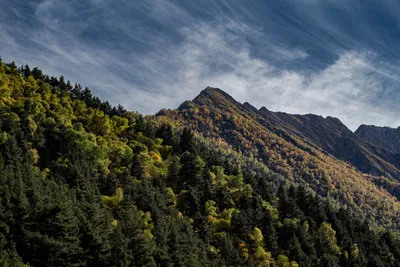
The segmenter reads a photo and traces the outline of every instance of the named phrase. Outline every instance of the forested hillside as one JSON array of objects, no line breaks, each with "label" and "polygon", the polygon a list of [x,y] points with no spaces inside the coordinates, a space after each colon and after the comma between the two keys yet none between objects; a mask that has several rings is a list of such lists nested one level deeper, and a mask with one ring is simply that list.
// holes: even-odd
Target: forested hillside
[{"label": "forested hillside", "polygon": [[72,85],[63,78],[48,77],[37,68],[31,70],[28,66],[17,68],[14,63],[7,64],[0,62],[0,266],[269,266],[279,267],[312,266],[400,266],[399,207],[397,200],[384,190],[377,187],[370,181],[376,178],[358,172],[352,166],[325,155],[297,139],[286,141],[275,133],[267,134],[260,121],[243,113],[231,114],[232,103],[218,103],[202,95],[199,99],[208,106],[188,103],[176,111],[163,111],[157,116],[143,116],[120,107],[113,107],[93,96],[90,90],[79,85]]},{"label": "forested hillside", "polygon": [[399,228],[399,203],[394,197],[399,182],[393,182],[386,178],[362,173],[356,170],[354,166],[333,157],[321,150],[285,130],[261,116],[248,104],[240,104],[224,92],[216,88],[208,88],[192,101],[185,102],[178,110],[164,110],[158,115],[168,117],[193,129],[204,134],[208,137],[230,145],[234,149],[240,152],[244,155],[258,159],[274,171],[280,174],[291,182],[307,186],[321,196],[328,196],[351,208],[364,214],[372,220],[376,220],[379,224],[395,228]]},{"label": "forested hillside", "polygon": [[[296,115],[279,112],[271,112],[264,107],[255,112],[275,124],[280,126],[284,131],[308,141],[310,145],[321,149],[339,159],[347,161],[363,172],[372,174],[378,176],[386,176],[392,180],[398,182],[400,175],[400,156],[392,151],[380,149],[376,142],[365,142],[365,139],[348,129],[338,118],[328,117],[324,118],[313,114],[301,115]],[[386,143],[391,143],[388,139]]]}]

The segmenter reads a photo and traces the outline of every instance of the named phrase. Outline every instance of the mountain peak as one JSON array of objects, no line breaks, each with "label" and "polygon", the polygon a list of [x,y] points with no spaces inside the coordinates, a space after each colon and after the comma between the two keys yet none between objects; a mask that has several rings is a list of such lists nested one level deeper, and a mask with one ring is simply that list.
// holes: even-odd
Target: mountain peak
[{"label": "mountain peak", "polygon": [[233,99],[229,94],[219,88],[209,86],[202,90],[198,96],[198,97],[202,96],[209,97],[222,96],[228,98]]},{"label": "mountain peak", "polygon": [[373,125],[361,124],[356,131],[357,132],[365,130],[369,130],[373,129],[378,130],[384,131],[382,130],[391,131],[400,130],[400,125],[398,128],[394,128],[386,126],[377,126]]},{"label": "mountain peak", "polygon": [[212,105],[221,104],[232,104],[237,105],[239,104],[234,98],[224,91],[218,88],[208,86],[200,92],[200,94],[196,97],[193,100],[194,103],[202,105],[205,104],[214,104]]},{"label": "mountain peak", "polygon": [[364,140],[376,146],[384,149],[393,153],[400,153],[400,128],[381,127],[377,126],[362,124],[355,132],[355,134]]},{"label": "mountain peak", "polygon": [[343,131],[348,131],[352,132],[351,131],[339,118],[330,116],[327,116],[325,119],[326,122],[332,125],[335,125]]},{"label": "mountain peak", "polygon": [[252,105],[248,102],[244,102],[243,105],[244,107],[251,111],[255,113],[259,113],[258,112],[257,108]]},{"label": "mountain peak", "polygon": [[259,111],[264,112],[269,112],[269,110],[264,106],[262,106],[259,110]]}]

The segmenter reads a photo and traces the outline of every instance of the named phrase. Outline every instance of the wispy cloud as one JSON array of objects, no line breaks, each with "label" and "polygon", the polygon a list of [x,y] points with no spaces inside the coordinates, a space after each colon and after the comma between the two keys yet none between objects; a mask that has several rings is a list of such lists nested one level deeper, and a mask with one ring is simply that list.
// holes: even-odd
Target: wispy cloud
[{"label": "wispy cloud", "polygon": [[[63,75],[75,82],[79,82],[90,87],[97,95],[112,102],[145,113],[153,113],[164,107],[174,108],[185,100],[193,98],[206,86],[215,86],[227,91],[240,101],[248,101],[259,107],[264,106],[270,109],[295,113],[313,113],[338,117],[353,130],[361,123],[395,126],[400,124],[397,105],[400,95],[397,89],[400,81],[397,52],[391,48],[398,40],[391,35],[387,38],[379,38],[385,35],[385,23],[396,21],[391,33],[398,31],[398,23],[392,10],[396,3],[391,0],[386,0],[384,5],[375,8],[377,13],[387,11],[387,22],[375,23],[382,29],[374,28],[367,17],[372,15],[354,1],[271,1],[267,3],[255,2],[251,4],[222,1],[203,1],[177,4],[171,1],[150,0],[138,2],[118,1],[111,3],[103,0],[81,1],[50,0],[35,2],[14,1],[6,5],[5,0],[0,0],[3,8],[0,12],[0,55],[6,60],[14,60],[19,64],[27,63],[39,66],[52,75]],[[361,22],[347,24],[355,19]],[[340,14],[343,21],[337,19]]]},{"label": "wispy cloud", "polygon": [[[314,113],[339,117],[352,129],[358,127],[360,122],[365,122],[381,125],[396,125],[400,123],[395,110],[390,108],[384,103],[375,103],[378,94],[389,89],[388,86],[396,86],[399,77],[393,75],[392,71],[386,66],[373,64],[374,55],[366,53],[348,52],[341,55],[335,63],[317,73],[307,73],[278,69],[263,60],[252,57],[246,42],[238,48],[230,44],[239,41],[241,34],[226,34],[235,27],[230,26],[226,27],[219,27],[204,26],[194,30],[185,30],[187,37],[182,46],[173,51],[171,61],[180,68],[169,74],[165,80],[157,85],[163,92],[173,87],[181,96],[195,95],[199,89],[211,85],[224,89],[237,99],[250,102],[259,107],[264,105],[273,110],[281,110],[294,113]],[[162,67],[158,67],[154,63],[154,67],[162,71]],[[240,31],[247,32],[241,28],[235,28]],[[280,48],[277,53],[282,52]]]}]

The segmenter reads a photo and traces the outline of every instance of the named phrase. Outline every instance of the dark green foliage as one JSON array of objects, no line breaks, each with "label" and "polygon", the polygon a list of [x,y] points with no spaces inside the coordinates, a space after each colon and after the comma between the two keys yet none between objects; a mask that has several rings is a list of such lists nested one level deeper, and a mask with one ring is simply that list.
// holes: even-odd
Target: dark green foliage
[{"label": "dark green foliage", "polygon": [[221,150],[211,141],[195,134],[189,129],[126,111],[121,106],[115,108],[93,96],[88,88],[84,89],[79,85],[72,86],[63,78],[46,77],[39,69],[26,66],[18,70],[14,64],[0,64],[0,145],[0,266],[217,266],[323,266],[399,266],[400,238],[396,232],[377,229],[359,213],[352,212],[328,198],[317,196],[309,188],[285,182],[282,176],[267,170],[262,163],[228,150]]}]

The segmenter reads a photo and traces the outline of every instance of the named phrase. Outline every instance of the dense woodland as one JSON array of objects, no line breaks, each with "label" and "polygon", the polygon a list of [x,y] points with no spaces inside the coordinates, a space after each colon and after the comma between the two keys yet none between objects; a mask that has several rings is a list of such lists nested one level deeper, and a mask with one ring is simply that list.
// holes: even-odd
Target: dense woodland
[{"label": "dense woodland", "polygon": [[[323,194],[298,178],[308,179],[303,172],[296,173],[299,167],[274,166],[275,160],[267,161],[268,157],[276,157],[276,153],[268,153],[270,145],[266,144],[265,155],[258,157],[258,150],[251,152],[251,143],[246,154],[231,145],[207,136],[172,116],[144,116],[101,101],[86,88],[71,84],[62,77],[49,77],[37,68],[18,67],[13,63],[0,63],[0,266],[265,266],[284,267],[307,266],[400,266],[400,235],[391,227],[365,212],[372,209],[370,203],[357,209],[349,207],[328,194]],[[315,154],[317,164],[314,169],[309,164],[305,172],[320,168],[325,157]],[[344,187],[339,196],[353,194]],[[353,173],[352,169],[346,165],[344,174]],[[328,169],[324,175],[329,179],[332,174]],[[290,162],[291,156],[288,150],[286,160]],[[384,203],[391,201],[383,195]]]},{"label": "dense woodland", "polygon": [[[223,146],[230,147],[244,155],[255,159],[263,163],[271,170],[281,175],[290,182],[308,187],[319,195],[333,199],[356,212],[364,214],[373,221],[388,228],[400,229],[400,207],[398,190],[399,180],[394,181],[382,176],[375,176],[361,172],[347,162],[339,160],[319,147],[311,146],[307,141],[287,132],[277,124],[273,124],[260,115],[248,104],[241,104],[235,101],[231,96],[219,89],[209,87],[204,90],[192,101],[186,101],[176,110],[161,110],[158,115],[172,120],[203,134],[209,139],[215,140]],[[353,147],[349,147],[350,153]]]}]

